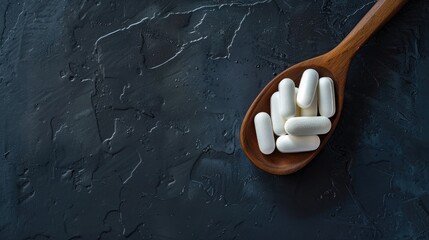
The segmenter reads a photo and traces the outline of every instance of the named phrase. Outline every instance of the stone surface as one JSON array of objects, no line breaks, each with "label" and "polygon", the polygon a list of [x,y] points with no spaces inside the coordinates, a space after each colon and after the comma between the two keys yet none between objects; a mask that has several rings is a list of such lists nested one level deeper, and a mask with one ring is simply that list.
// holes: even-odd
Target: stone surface
[{"label": "stone surface", "polygon": [[136,0],[119,1],[3,0],[0,7],[0,239],[312,239],[429,239],[429,174],[428,161],[429,133],[429,111],[427,105],[429,93],[429,3],[425,0],[413,0],[359,51],[353,62],[348,77],[345,105],[340,123],[328,145],[312,163],[297,173],[289,176],[272,176],[254,167],[240,149],[238,133],[243,116],[257,94],[272,77],[294,63],[324,53],[339,43],[375,1],[219,0],[196,1]]}]

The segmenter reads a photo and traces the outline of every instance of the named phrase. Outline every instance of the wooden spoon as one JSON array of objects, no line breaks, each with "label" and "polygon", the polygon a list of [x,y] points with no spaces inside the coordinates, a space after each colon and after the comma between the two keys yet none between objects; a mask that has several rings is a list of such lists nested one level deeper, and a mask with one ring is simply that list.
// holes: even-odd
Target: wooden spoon
[{"label": "wooden spoon", "polygon": [[[343,106],[344,98],[344,92],[347,74],[351,60],[363,44],[389,20],[408,0],[378,0],[370,10],[341,43],[329,52],[314,58],[299,63],[287,69],[271,80],[256,98],[248,110],[243,120],[240,132],[240,140],[242,148],[246,155],[256,166],[265,171],[273,174],[284,175],[295,172],[307,165],[321,150],[333,133],[338,123]],[[310,68],[317,70],[320,76],[326,76],[330,77],[334,80],[336,96],[336,114],[330,118],[332,125],[331,131],[324,135],[320,135],[321,143],[318,149],[314,151],[301,153],[281,153],[276,150],[271,155],[265,155],[260,152],[257,142],[254,123],[254,118],[257,113],[262,112],[270,113],[270,98],[272,94],[278,90],[278,85],[281,80],[285,78],[290,78],[294,80],[296,86],[299,86],[300,79],[303,72]]]}]

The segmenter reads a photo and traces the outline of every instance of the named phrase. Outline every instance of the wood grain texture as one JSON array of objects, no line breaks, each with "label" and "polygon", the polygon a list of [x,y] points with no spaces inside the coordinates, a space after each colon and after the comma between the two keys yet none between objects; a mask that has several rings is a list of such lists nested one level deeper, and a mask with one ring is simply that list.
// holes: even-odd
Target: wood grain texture
[{"label": "wood grain texture", "polygon": [[[338,124],[343,106],[345,85],[348,70],[352,59],[357,52],[369,38],[381,28],[408,0],[378,0],[369,11],[339,45],[327,53],[311,59],[299,63],[285,70],[270,81],[256,98],[248,110],[243,120],[240,132],[240,141],[243,150],[249,159],[258,167],[263,170],[272,174],[283,175],[289,174],[297,171],[309,163],[320,151],[328,141]],[[265,155],[260,152],[257,142],[254,123],[253,122],[255,115],[260,112],[270,112],[270,98],[273,93],[277,91],[279,82],[286,77],[294,80],[296,86],[298,86],[303,72],[308,68],[312,68],[318,71],[320,77],[330,77],[334,80],[336,96],[336,114],[330,118],[332,122],[332,128],[326,135],[320,135],[321,143],[317,150],[310,152],[285,154],[277,151],[269,155]]]}]

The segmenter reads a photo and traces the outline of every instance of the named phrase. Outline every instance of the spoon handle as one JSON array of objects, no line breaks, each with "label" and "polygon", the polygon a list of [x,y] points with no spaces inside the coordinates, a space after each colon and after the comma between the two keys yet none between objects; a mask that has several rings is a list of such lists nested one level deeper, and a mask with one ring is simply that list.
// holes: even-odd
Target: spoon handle
[{"label": "spoon handle", "polygon": [[363,18],[359,22],[353,29],[343,40],[338,46],[331,51],[331,54],[335,56],[340,57],[344,60],[350,62],[352,58],[364,43],[382,27],[386,23],[387,23],[408,0],[378,0]]}]

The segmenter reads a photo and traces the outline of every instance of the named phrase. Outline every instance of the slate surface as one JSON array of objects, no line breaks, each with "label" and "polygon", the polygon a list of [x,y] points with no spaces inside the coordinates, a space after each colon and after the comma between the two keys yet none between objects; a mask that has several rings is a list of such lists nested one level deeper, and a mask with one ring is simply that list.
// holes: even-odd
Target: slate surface
[{"label": "slate surface", "polygon": [[429,120],[429,1],[413,0],[361,50],[352,63],[348,78],[344,111],[339,125],[329,144],[309,166],[291,176],[272,176],[258,169],[249,162],[240,148],[238,134],[242,118],[256,95],[272,77],[292,64],[328,51],[344,37],[372,5],[374,1],[319,0],[315,1],[281,0],[192,0],[172,1],[160,0],[86,1],[44,0],[40,1],[2,0],[0,4],[0,239],[354,239],[429,239],[429,170],[428,166]]}]

